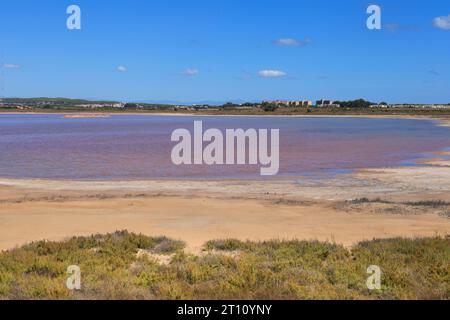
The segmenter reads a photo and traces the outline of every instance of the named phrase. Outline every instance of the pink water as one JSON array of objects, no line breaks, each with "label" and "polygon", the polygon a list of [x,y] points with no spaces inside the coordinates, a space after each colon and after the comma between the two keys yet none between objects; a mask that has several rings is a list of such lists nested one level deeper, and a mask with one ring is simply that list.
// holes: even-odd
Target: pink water
[{"label": "pink water", "polygon": [[404,165],[415,165],[414,160],[434,151],[439,151],[450,147],[450,128],[437,126],[436,122],[429,120],[346,118],[241,117],[199,117],[143,116],[113,116],[109,118],[83,119],[66,119],[60,115],[0,115],[0,177],[9,178],[81,179],[106,180],[183,179],[199,179],[260,178],[259,166],[174,166],[171,160],[171,151],[174,145],[170,139],[173,130],[180,128],[193,129],[193,120],[202,120],[205,128],[232,129],[240,128],[271,129],[280,129],[280,177],[300,176],[325,177],[357,169]]}]

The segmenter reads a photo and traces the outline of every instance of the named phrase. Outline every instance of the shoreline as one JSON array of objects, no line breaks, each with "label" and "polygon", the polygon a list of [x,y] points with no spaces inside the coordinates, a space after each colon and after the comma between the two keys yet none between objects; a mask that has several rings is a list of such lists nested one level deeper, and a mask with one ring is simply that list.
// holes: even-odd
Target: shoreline
[{"label": "shoreline", "polygon": [[159,117],[163,116],[172,117],[264,117],[299,118],[356,118],[379,119],[401,119],[422,120],[437,121],[441,126],[450,127],[450,115],[431,115],[409,114],[319,114],[315,115],[301,114],[223,114],[186,113],[175,113],[171,112],[167,113],[155,112],[156,113],[149,112],[145,113],[133,112],[93,112],[89,111],[83,112],[4,112],[0,111],[0,115],[60,115],[66,119],[107,119],[116,116],[136,116]]},{"label": "shoreline", "polygon": [[[154,181],[114,182],[28,180],[0,179],[0,252],[34,241],[45,240],[58,241],[72,237],[126,230],[151,236],[162,235],[186,241],[188,253],[198,254],[208,240],[234,238],[244,241],[263,241],[272,239],[329,241],[351,247],[361,241],[401,237],[408,238],[450,235],[450,165],[450,160],[440,160],[449,166],[410,167],[367,169],[326,181],[296,180],[281,180],[264,183],[251,181]],[[443,158],[449,153],[440,153]]]},{"label": "shoreline", "polygon": [[[164,180],[108,181],[24,179],[0,179],[0,252],[34,241],[47,240],[58,241],[72,237],[126,230],[151,236],[162,235],[186,241],[188,252],[198,254],[208,240],[234,238],[240,240],[261,241],[273,239],[287,239],[330,241],[350,247],[359,242],[373,239],[426,237],[450,234],[450,152],[437,151],[429,158],[421,160],[426,166],[361,169],[351,173],[343,173],[329,179],[313,179],[305,177],[288,177],[260,180]],[[428,118],[422,120],[437,120]]]},{"label": "shoreline", "polygon": [[337,114],[281,114],[274,113],[244,114],[235,113],[225,114],[186,112],[182,112],[178,113],[174,112],[133,112],[129,111],[125,112],[91,111],[83,111],[51,112],[38,112],[34,111],[26,112],[14,112],[16,111],[8,112],[0,111],[0,115],[60,115],[64,116],[89,115],[95,116],[104,115],[113,116],[128,115],[151,116],[171,116],[190,117],[194,116],[205,117],[210,117],[214,116],[219,117],[301,117],[321,117],[319,118],[325,117],[338,118],[342,117],[369,118],[409,118],[426,119],[431,118],[442,119],[441,117],[450,119],[450,115],[445,114],[441,115],[404,114],[363,114],[359,113]]},{"label": "shoreline", "polygon": [[[222,185],[257,185],[262,184],[266,185],[287,184],[298,183],[300,179],[306,184],[311,185],[327,183],[332,183],[335,181],[345,181],[347,179],[353,180],[358,179],[364,180],[371,176],[382,175],[389,172],[393,175],[406,172],[412,173],[419,173],[426,172],[436,174],[436,169],[442,170],[442,174],[446,174],[446,168],[450,168],[450,149],[445,148],[430,153],[426,156],[415,158],[416,165],[409,166],[403,165],[397,165],[385,167],[367,168],[355,169],[345,173],[337,173],[328,177],[320,178],[313,178],[306,176],[279,176],[267,178],[228,178],[218,179],[160,178],[138,179],[111,179],[107,180],[95,179],[62,179],[40,178],[20,178],[0,177],[0,186],[9,186],[22,188],[29,187],[37,187],[48,188],[56,190],[63,190],[68,188],[83,189],[91,187],[97,190],[106,189],[121,189],[129,185],[129,190],[136,189],[147,188],[153,184],[161,186],[166,185],[182,186],[195,185],[201,186]],[[450,181],[449,186],[450,191]]]}]

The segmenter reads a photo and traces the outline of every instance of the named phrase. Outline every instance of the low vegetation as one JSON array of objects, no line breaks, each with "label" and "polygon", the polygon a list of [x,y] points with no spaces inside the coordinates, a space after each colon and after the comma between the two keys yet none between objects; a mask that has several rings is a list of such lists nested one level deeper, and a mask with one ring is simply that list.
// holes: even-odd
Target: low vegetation
[{"label": "low vegetation", "polygon": [[129,112],[147,114],[155,113],[160,114],[170,113],[208,115],[263,115],[267,116],[278,115],[318,115],[322,116],[335,115],[358,115],[362,116],[373,115],[414,115],[430,117],[448,118],[450,114],[450,103],[442,108],[435,108],[433,106],[389,105],[383,101],[378,107],[371,107],[374,103],[361,99],[349,101],[335,101],[334,104],[341,107],[331,106],[315,107],[317,106],[300,107],[285,106],[267,102],[261,103],[250,102],[239,104],[229,102],[222,105],[180,105],[157,103],[123,103],[116,101],[94,101],[78,99],[56,98],[5,98],[0,100],[0,113],[8,112],[15,113],[19,112],[54,113],[109,113],[119,114]]},{"label": "low vegetation", "polygon": [[[450,237],[408,240],[402,239],[378,240],[360,243],[350,250],[336,244],[304,241],[271,241],[258,243],[233,240],[219,240],[207,242],[203,254],[197,256],[185,254],[183,243],[163,237],[154,238],[122,231],[113,234],[78,237],[62,242],[38,242],[0,254],[0,299],[450,299]],[[382,289],[369,291],[366,285],[367,269],[371,265],[378,265],[382,272]],[[66,288],[67,268],[71,265],[80,266],[82,288],[78,291],[71,291]],[[168,264],[160,261],[161,255],[168,259]]]},{"label": "low vegetation", "polygon": [[450,202],[445,201],[441,200],[430,200],[426,201],[408,202],[401,202],[399,203],[385,200],[378,198],[374,199],[364,198],[358,198],[360,199],[355,199],[350,201],[350,203],[355,204],[375,203],[390,204],[401,204],[414,207],[423,207],[438,208],[450,206]]}]

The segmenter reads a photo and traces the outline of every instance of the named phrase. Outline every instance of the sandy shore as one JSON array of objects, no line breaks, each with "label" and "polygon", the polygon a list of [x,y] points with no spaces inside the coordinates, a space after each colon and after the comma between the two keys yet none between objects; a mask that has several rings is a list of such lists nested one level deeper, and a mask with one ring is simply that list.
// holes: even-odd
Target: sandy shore
[{"label": "sandy shore", "polygon": [[[359,170],[351,174],[338,175],[334,179],[318,180],[302,177],[276,180],[254,181],[65,181],[0,179],[0,250],[6,250],[36,240],[61,240],[72,236],[111,232],[124,229],[149,235],[163,235],[186,241],[190,252],[198,252],[206,241],[219,238],[237,238],[243,240],[296,239],[333,241],[349,246],[361,241],[376,238],[432,236],[450,234],[450,206],[444,202],[450,202],[450,168],[449,153],[441,152],[421,162],[425,166]],[[408,202],[443,200],[439,205],[415,205]],[[426,117],[386,115],[360,117],[376,117],[430,119]],[[441,125],[450,125],[449,118],[430,118],[440,121]],[[351,201],[362,198],[383,200],[372,202]],[[158,114],[139,114],[150,116]]]},{"label": "sandy shore", "polygon": [[[190,252],[198,252],[206,241],[219,238],[237,238],[243,240],[296,239],[333,241],[349,246],[361,241],[376,238],[432,236],[450,234],[450,206],[444,202],[434,205],[417,205],[408,202],[436,200],[450,201],[450,164],[447,153],[437,153],[426,166],[363,170],[350,174],[340,175],[330,180],[313,180],[300,177],[293,179],[262,181],[119,181],[114,182],[27,180],[0,179],[0,250],[6,250],[36,240],[59,240],[76,235],[111,232],[124,229],[149,235],[163,235],[186,241]],[[359,198],[380,199],[374,202],[350,201]]]}]

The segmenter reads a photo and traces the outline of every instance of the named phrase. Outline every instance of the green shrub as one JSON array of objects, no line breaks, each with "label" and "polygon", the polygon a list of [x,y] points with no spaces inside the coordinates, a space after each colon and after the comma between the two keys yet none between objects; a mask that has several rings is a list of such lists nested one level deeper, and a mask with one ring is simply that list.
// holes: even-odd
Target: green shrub
[{"label": "green shrub", "polygon": [[[362,242],[351,249],[336,244],[313,241],[285,241],[245,242],[231,239],[210,241],[205,244],[205,252],[198,256],[183,253],[184,243],[163,237],[149,237],[122,231],[111,234],[77,237],[61,242],[37,242],[0,254],[0,299],[450,299],[450,238],[402,239],[375,240]],[[82,273],[82,288],[79,292],[66,289],[67,267],[71,265],[79,265]],[[378,265],[382,270],[382,290],[369,291],[366,286],[367,268],[371,265]],[[170,264],[163,264],[153,259],[136,255],[140,249],[157,254],[172,254]]]}]

